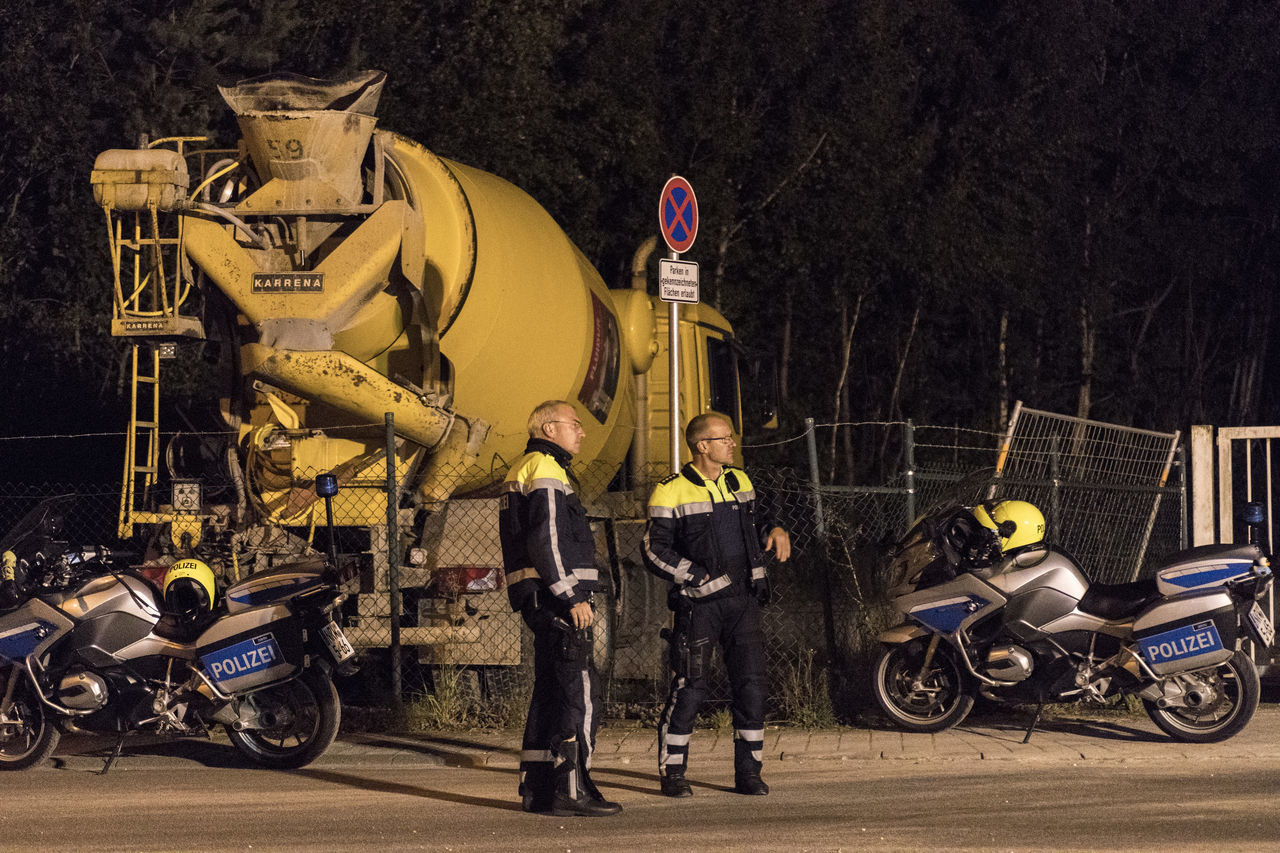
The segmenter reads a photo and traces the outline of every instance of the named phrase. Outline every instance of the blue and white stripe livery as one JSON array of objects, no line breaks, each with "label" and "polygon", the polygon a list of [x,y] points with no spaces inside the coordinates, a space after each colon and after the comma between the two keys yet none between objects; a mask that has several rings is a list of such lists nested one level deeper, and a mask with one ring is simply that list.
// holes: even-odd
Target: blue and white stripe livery
[{"label": "blue and white stripe livery", "polygon": [[927,603],[911,609],[909,615],[926,627],[938,633],[947,634],[955,633],[969,616],[988,605],[989,601],[977,595],[971,594]]},{"label": "blue and white stripe livery", "polygon": [[1227,580],[1249,574],[1253,565],[1252,561],[1244,560],[1211,561],[1168,568],[1159,572],[1157,576],[1157,586],[1162,595],[1175,595],[1179,593],[1221,585]]}]

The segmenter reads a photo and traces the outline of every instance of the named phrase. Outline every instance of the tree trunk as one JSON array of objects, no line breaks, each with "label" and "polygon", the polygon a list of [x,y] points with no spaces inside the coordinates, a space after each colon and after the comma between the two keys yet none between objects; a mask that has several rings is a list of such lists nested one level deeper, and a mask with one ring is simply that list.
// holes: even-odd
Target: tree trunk
[{"label": "tree trunk", "polygon": [[1237,363],[1235,369],[1229,411],[1232,425],[1239,426],[1248,423],[1260,396],[1264,366],[1262,359],[1268,348],[1270,319],[1270,302],[1266,306],[1250,312],[1246,340],[1250,342],[1248,350]]},{"label": "tree trunk", "polygon": [[723,312],[721,296],[727,261],[728,252],[731,245],[731,232],[729,226],[723,226],[720,231],[716,254],[716,261],[712,278],[713,291],[712,296],[712,303],[717,311]]},{"label": "tree trunk", "polygon": [[[855,484],[854,455],[854,430],[852,425],[842,431],[842,446],[847,485]],[[843,417],[846,422],[850,422],[854,420],[852,415],[850,387],[851,383],[845,381],[842,391],[842,405]]]},{"label": "tree trunk", "polygon": [[[886,420],[893,421],[898,407],[901,384],[909,354],[918,326],[918,320],[922,304],[922,297],[917,296],[910,328],[905,342],[888,404]],[[883,461],[886,457],[890,432],[886,429],[881,444],[879,459]]]},{"label": "tree trunk", "polygon": [[999,332],[998,351],[999,381],[999,407],[997,429],[1001,429],[1007,420],[1011,405],[1007,350],[1008,346],[1008,334],[1009,312],[1007,308],[1001,311]]},{"label": "tree trunk", "polygon": [[903,349],[890,398],[887,413],[887,419],[893,420],[897,411],[902,380],[909,355],[918,326],[918,320],[922,305],[922,297],[917,297],[910,328]]},{"label": "tree trunk", "polygon": [[1092,289],[1092,258],[1091,254],[1093,230],[1090,209],[1090,196],[1085,196],[1085,225],[1083,238],[1081,276],[1085,282],[1079,305],[1080,356],[1081,371],[1078,392],[1076,416],[1082,419],[1088,419],[1091,408],[1091,387],[1093,371],[1096,330],[1093,321],[1090,302]]},{"label": "tree trunk", "polygon": [[863,298],[863,293],[858,293],[851,320],[846,298],[841,292],[837,297],[841,335],[841,365],[834,396],[833,414],[832,421],[833,425],[829,455],[829,482],[834,481],[837,435],[844,396],[843,392],[847,381],[853,338],[858,321]]},{"label": "tree trunk", "polygon": [[1087,295],[1081,298],[1079,312],[1081,373],[1078,394],[1076,417],[1086,419],[1090,418],[1092,381],[1094,362],[1094,353],[1096,341],[1096,328],[1094,324]]},{"label": "tree trunk", "polygon": [[791,349],[794,299],[792,290],[788,288],[784,290],[783,305],[782,334],[781,349],[779,359],[779,407],[785,407],[789,399],[789,366],[791,358]]}]

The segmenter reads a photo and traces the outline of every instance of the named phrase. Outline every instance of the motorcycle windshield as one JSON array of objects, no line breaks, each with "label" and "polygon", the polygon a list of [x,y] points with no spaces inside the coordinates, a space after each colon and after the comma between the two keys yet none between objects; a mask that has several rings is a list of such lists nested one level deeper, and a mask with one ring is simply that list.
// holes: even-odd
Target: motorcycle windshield
[{"label": "motorcycle windshield", "polygon": [[913,524],[913,528],[921,520],[931,516],[938,515],[960,506],[969,507],[977,506],[985,501],[994,499],[999,490],[1000,480],[994,467],[987,467],[972,472],[943,487],[941,492]]},{"label": "motorcycle windshield", "polygon": [[22,557],[21,552],[48,541],[59,538],[62,534],[66,515],[75,497],[74,495],[62,495],[45,499],[32,508],[20,518],[0,540],[0,551],[12,551]]}]

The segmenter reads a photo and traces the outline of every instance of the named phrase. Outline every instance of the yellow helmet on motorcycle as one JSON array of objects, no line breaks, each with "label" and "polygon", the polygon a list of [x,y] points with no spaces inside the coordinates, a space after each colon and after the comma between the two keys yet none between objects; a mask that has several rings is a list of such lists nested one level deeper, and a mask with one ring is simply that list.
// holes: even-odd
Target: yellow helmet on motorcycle
[{"label": "yellow helmet on motorcycle", "polygon": [[1006,500],[993,504],[981,505],[975,508],[973,514],[980,524],[994,531],[999,535],[1002,553],[1038,544],[1043,541],[1045,532],[1045,519],[1039,509],[1029,502],[1018,500]]},{"label": "yellow helmet on motorcycle", "polygon": [[185,619],[193,619],[211,612],[215,598],[215,576],[208,565],[194,557],[176,561],[165,574],[162,590],[166,611]]}]

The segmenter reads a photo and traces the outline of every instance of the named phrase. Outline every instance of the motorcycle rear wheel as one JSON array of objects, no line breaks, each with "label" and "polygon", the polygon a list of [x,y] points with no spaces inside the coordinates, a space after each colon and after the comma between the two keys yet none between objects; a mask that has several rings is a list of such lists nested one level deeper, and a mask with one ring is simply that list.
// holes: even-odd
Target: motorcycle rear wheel
[{"label": "motorcycle rear wheel", "polygon": [[252,704],[262,725],[237,731],[228,725],[227,732],[233,745],[254,763],[271,769],[288,769],[302,767],[317,759],[332,743],[339,729],[341,713],[339,698],[330,676],[319,667],[310,667],[295,679],[248,695],[239,701]]},{"label": "motorcycle rear wheel", "polygon": [[1229,660],[1217,666],[1193,673],[1209,683],[1216,695],[1204,707],[1194,708],[1175,707],[1161,708],[1151,701],[1143,700],[1144,708],[1155,724],[1171,737],[1184,742],[1209,743],[1226,740],[1241,731],[1250,721],[1256,710],[1260,695],[1259,677],[1254,663],[1244,651],[1240,650]]},{"label": "motorcycle rear wheel", "polygon": [[876,661],[873,678],[873,692],[880,707],[899,726],[915,732],[937,732],[956,726],[971,712],[974,703],[971,679],[961,667],[946,644],[939,645],[926,671],[921,672],[928,645],[928,638],[916,638],[905,643],[886,647]]},{"label": "motorcycle rear wheel", "polygon": [[53,754],[59,742],[60,734],[53,720],[49,718],[30,680],[24,673],[15,671],[11,666],[0,677],[0,698],[10,677],[15,677],[19,679],[13,694],[11,706],[7,714],[0,718],[0,770],[24,770],[41,764]]}]

